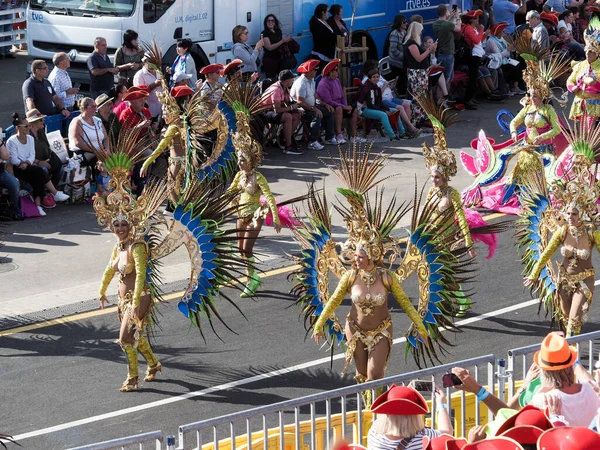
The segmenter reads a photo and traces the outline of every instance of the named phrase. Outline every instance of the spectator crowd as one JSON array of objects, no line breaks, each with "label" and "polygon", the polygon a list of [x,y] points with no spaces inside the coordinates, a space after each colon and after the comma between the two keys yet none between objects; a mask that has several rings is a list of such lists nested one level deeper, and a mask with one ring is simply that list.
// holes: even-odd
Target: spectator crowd
[{"label": "spectator crowd", "polygon": [[[265,124],[264,145],[273,140],[286,155],[301,155],[307,151],[321,151],[325,146],[364,141],[373,126],[391,140],[415,138],[432,125],[412,96],[430,92],[437,101],[449,107],[475,109],[481,100],[499,101],[507,97],[524,94],[521,74],[524,64],[513,52],[511,37],[527,28],[531,30],[532,38],[539,46],[555,48],[576,60],[584,59],[583,36],[590,18],[600,10],[594,5],[580,0],[533,0],[514,2],[507,0],[477,0],[468,11],[461,12],[455,7],[442,4],[437,7],[438,20],[433,23],[434,36],[423,36],[423,17],[397,15],[386,39],[383,61],[369,60],[363,62],[360,73],[352,73],[340,64],[339,45],[351,45],[349,28],[343,19],[342,5],[318,4],[309,22],[314,46],[306,61],[298,62],[299,44],[285,33],[277,16],[268,13],[261,36],[250,36],[248,27],[237,25],[232,30],[234,60],[225,66],[203,63],[189,38],[178,41],[176,59],[163,71],[169,80],[162,80],[145,53],[134,30],[125,31],[122,42],[113,55],[108,54],[109,43],[102,37],[97,37],[87,61],[89,76],[89,96],[83,97],[78,84],[72,82],[69,74],[70,58],[63,52],[53,55],[51,71],[47,61],[37,59],[31,63],[31,75],[22,85],[25,115],[14,116],[15,135],[5,143],[11,157],[3,157],[0,184],[8,190],[14,219],[23,218],[16,200],[21,187],[28,186],[40,215],[65,195],[58,188],[69,179],[69,174],[36,143],[33,160],[28,136],[39,140],[45,117],[63,115],[70,157],[77,156],[79,165],[90,167],[90,176],[95,182],[101,169],[96,167],[94,148],[108,148],[124,126],[142,126],[157,137],[166,130],[159,97],[163,89],[188,88],[189,96],[179,91],[181,105],[198,90],[214,109],[218,106],[224,85],[231,82],[254,83],[258,86],[266,109],[258,118]],[[141,186],[144,180],[134,174],[134,181]]]}]

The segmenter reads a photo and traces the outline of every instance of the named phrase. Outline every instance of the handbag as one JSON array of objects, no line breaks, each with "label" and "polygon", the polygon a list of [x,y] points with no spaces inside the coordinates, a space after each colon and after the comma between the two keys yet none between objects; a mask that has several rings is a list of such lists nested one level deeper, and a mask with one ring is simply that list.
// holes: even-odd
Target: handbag
[{"label": "handbag", "polygon": [[68,152],[63,138],[60,131],[58,130],[46,134],[51,149],[60,159],[63,164],[67,162],[68,158]]},{"label": "handbag", "polygon": [[32,197],[28,194],[20,197],[20,207],[23,217],[27,218],[31,218],[40,217],[41,215],[35,202]]},{"label": "handbag", "polygon": [[292,38],[291,38],[289,42],[287,43],[290,51],[293,54],[298,54],[300,51],[300,46],[298,42]]}]

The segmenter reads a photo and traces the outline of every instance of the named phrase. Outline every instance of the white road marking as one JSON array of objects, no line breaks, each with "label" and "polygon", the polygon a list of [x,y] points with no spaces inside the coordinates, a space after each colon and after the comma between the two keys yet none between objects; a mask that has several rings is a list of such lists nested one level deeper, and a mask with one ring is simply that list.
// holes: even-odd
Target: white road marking
[{"label": "white road marking", "polygon": [[[243,379],[200,390],[165,399],[86,418],[14,436],[15,440],[19,442],[29,438],[40,436],[96,422],[167,405],[189,399],[204,396],[216,392],[230,389],[300,370],[328,363],[332,359],[328,356],[319,359]],[[490,318],[538,304],[540,299],[534,299],[481,315],[456,322],[457,327],[485,320]],[[338,360],[346,357],[343,353],[335,354],[333,359]],[[403,337],[393,340],[394,344],[402,343],[407,339]],[[595,285],[600,285],[600,280],[596,280]]]}]

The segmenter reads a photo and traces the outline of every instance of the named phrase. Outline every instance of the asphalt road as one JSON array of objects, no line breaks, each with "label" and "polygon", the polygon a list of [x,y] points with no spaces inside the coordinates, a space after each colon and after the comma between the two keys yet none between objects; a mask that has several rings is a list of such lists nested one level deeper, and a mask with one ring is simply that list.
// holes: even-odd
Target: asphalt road
[{"label": "asphalt road", "polygon": [[[290,287],[283,273],[265,278],[264,289],[256,301],[240,299],[239,303],[247,319],[242,318],[232,307],[224,305],[221,310],[227,323],[236,331],[237,335],[218,327],[222,342],[209,332],[205,343],[171,303],[161,307],[160,329],[154,339],[155,350],[165,369],[156,383],[144,383],[138,392],[124,394],[117,391],[126,374],[125,357],[114,341],[118,333],[118,323],[114,310],[97,316],[1,337],[1,378],[3,397],[0,406],[3,430],[19,437],[24,447],[32,449],[63,448],[158,429],[175,434],[178,425],[347,385],[354,383],[351,375],[339,376],[344,361],[336,359],[331,370],[327,361],[258,382],[245,383],[241,380],[326,357],[312,341],[304,341],[304,331],[291,297],[287,293]],[[539,342],[549,329],[548,320],[537,315],[537,305],[518,309],[519,304],[532,300],[520,284],[520,269],[510,231],[502,234],[497,256],[491,260],[479,259],[479,274],[473,312],[467,318],[475,318],[470,325],[461,326],[462,333],[450,336],[454,346],[443,362],[450,362],[490,353],[502,356],[508,349]],[[236,381],[239,385],[167,405],[136,410],[148,404]],[[392,375],[417,369],[413,362],[403,360],[403,343],[394,346],[387,374]],[[409,319],[396,307],[393,312],[394,336],[399,337],[406,331]],[[593,308],[591,318],[582,331],[597,330],[600,317],[597,308]],[[480,317],[511,306],[516,309],[494,317]],[[77,427],[77,421],[100,415],[108,415]],[[347,299],[338,312],[342,318],[349,306]],[[415,296],[415,285],[410,282],[407,288],[409,295]],[[47,428],[65,425],[63,430],[53,432]],[[121,414],[126,408],[134,408],[132,413]]]}]

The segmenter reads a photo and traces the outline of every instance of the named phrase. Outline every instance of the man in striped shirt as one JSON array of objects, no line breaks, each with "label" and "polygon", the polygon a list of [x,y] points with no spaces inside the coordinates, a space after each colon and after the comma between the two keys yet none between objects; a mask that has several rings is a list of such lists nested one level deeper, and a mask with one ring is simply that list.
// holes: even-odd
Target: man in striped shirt
[{"label": "man in striped shirt", "polygon": [[67,70],[70,66],[70,60],[67,54],[63,52],[54,54],[53,61],[54,67],[48,78],[54,89],[63,102],[64,107],[71,111],[75,102],[76,95],[79,91],[79,88],[73,87],[72,82],[68,73]]}]

